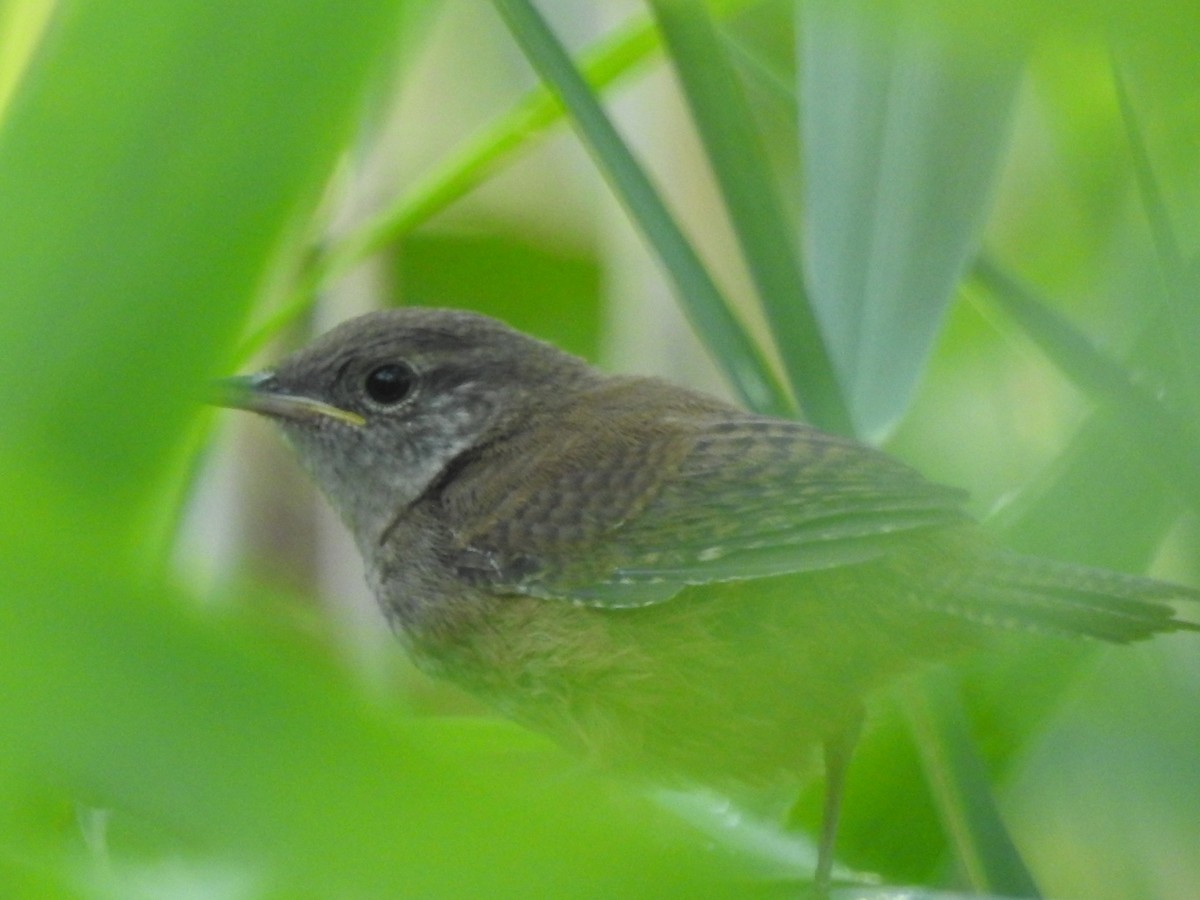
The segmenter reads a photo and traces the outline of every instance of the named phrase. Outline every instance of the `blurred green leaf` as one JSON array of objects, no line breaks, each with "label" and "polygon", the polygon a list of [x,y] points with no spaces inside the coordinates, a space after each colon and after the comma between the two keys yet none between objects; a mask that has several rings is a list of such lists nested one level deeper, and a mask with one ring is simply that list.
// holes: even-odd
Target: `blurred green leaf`
[{"label": "blurred green leaf", "polygon": [[975,47],[970,54],[930,22],[901,15],[891,22],[866,3],[802,5],[800,99],[802,118],[807,261],[813,300],[859,433],[877,437],[892,426],[907,407],[959,280],[975,252],[1009,130],[1010,110],[1020,74],[1019,58],[1001,48],[989,54]]},{"label": "blurred green leaf", "polygon": [[545,340],[564,350],[594,360],[598,356],[603,315],[601,304],[602,277],[598,260],[566,249],[552,247],[511,234],[473,234],[417,233],[401,241],[396,258],[397,274],[406,304],[438,306],[468,305],[472,310],[497,317],[516,328]]},{"label": "blurred green leaf", "polygon": [[[1155,459],[1162,468],[1162,478],[1184,495],[1192,508],[1200,510],[1200,450],[1194,434],[1161,403],[1136,383],[1123,366],[1103,354],[1026,286],[985,257],[976,264],[975,276],[986,286],[993,301],[1018,323],[1055,363],[1059,369],[1096,402],[1112,409],[1112,413],[1120,423],[1122,435],[1137,443],[1147,459]],[[1114,437],[1114,441],[1124,441],[1125,437]]]},{"label": "blurred green leaf", "polygon": [[693,895],[702,886],[724,893],[752,871],[702,841],[672,817],[608,780],[581,774],[573,760],[518,728],[489,720],[412,720],[367,705],[329,658],[293,639],[233,620],[212,621],[182,614],[176,597],[140,590],[126,579],[98,577],[94,566],[70,564],[51,551],[8,578],[9,589],[20,602],[0,608],[0,627],[10,644],[0,663],[0,739],[32,750],[45,776],[75,785],[90,801],[144,817],[223,859],[323,896],[352,895],[386,896],[398,886],[420,896],[622,895],[627,896]]},{"label": "blurred green leaf", "polygon": [[0,852],[0,896],[15,898],[35,898],[39,900],[69,900],[94,896],[94,894],[82,889],[54,867],[35,864],[23,859],[8,859]]},{"label": "blurred green leaf", "polygon": [[41,37],[53,6],[52,0],[0,0],[0,124],[3,119],[8,102],[25,68]]},{"label": "blurred green leaf", "polygon": [[1191,277],[1168,207],[1165,196],[1152,164],[1141,125],[1120,64],[1114,61],[1114,78],[1142,204],[1150,229],[1165,288],[1164,292],[1170,325],[1168,329],[1174,379],[1185,407],[1192,416],[1200,415],[1200,361],[1195,350],[1200,344],[1200,303],[1196,299],[1197,279]]},{"label": "blurred green leaf", "polygon": [[1014,799],[1008,806],[1012,820],[1026,837],[1029,858],[1042,873],[1047,895],[1143,900],[1190,899],[1196,888],[1196,858],[1191,849],[1200,844],[1200,769],[1196,764],[1196,749],[1200,744],[1200,716],[1195,715],[1200,689],[1200,670],[1193,636],[1178,635],[1150,644],[1091,655],[1057,714],[1053,729],[1044,727],[1024,743],[1021,766],[1012,779]]},{"label": "blurred green leaf", "polygon": [[[72,493],[65,502],[112,512],[145,503],[192,413],[196,388],[215,372],[288,228],[310,211],[342,145],[352,132],[362,87],[394,39],[400,0],[370,0],[348,15],[344,6],[327,2],[309,3],[301,14],[284,1],[240,4],[187,0],[170,4],[133,0],[116,11],[107,4],[82,1],[60,5],[43,49],[14,96],[0,139],[0,290],[7,325],[0,336],[0,376],[5,386],[0,418],[6,448]],[[112,515],[111,529],[130,524],[127,515]]]},{"label": "blurred green leaf", "polygon": [[1175,488],[1161,477],[1159,462],[1141,452],[1126,423],[1111,413],[1099,413],[1086,423],[1052,467],[995,516],[994,526],[1004,531],[1006,544],[1020,550],[1056,558],[1133,572],[1145,571],[1171,524],[1178,518],[1178,495]]}]

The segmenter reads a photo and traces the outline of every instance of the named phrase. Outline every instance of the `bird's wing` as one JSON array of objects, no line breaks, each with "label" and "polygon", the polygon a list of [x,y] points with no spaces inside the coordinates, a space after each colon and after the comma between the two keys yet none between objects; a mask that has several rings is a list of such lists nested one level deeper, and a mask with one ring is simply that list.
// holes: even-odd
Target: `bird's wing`
[{"label": "bird's wing", "polygon": [[878,558],[915,532],[964,520],[962,492],[930,483],[906,465],[854,441],[828,435],[802,424],[726,411],[596,427],[565,420],[552,448],[529,448],[520,461],[510,461],[507,482],[474,499],[489,511],[460,533],[456,564],[460,577],[493,591],[561,598],[589,605],[619,607],[641,606],[665,601],[688,585],[824,569]]}]

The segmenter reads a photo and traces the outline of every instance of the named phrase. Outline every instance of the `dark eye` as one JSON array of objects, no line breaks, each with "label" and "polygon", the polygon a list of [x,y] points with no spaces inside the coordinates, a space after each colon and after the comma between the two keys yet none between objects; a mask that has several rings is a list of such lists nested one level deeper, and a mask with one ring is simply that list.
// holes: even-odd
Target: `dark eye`
[{"label": "dark eye", "polygon": [[364,386],[367,396],[376,403],[386,406],[394,405],[405,399],[410,393],[416,381],[416,374],[408,365],[401,363],[388,363],[372,369],[365,378]]}]

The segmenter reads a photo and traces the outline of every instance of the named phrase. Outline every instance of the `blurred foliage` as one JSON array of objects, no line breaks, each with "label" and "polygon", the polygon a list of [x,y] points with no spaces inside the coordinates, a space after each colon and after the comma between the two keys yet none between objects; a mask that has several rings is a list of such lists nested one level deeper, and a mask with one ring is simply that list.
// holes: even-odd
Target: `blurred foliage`
[{"label": "blurred foliage", "polygon": [[[807,285],[834,362],[870,352],[872,377],[840,380],[855,420],[934,477],[969,487],[1012,546],[1052,556],[1194,580],[1200,574],[1190,460],[1198,451],[1195,364],[1200,104],[1200,7],[1193,3],[893,2],[844,29],[845,3],[657,0],[608,35],[592,27],[603,3],[541,4],[551,23],[540,44],[574,92],[562,106],[533,79],[500,16],[476,4],[384,0],[344,3],[12,1],[0,3],[0,435],[0,896],[167,897],[201,889],[216,897],[786,895],[806,863],[740,823],[686,821],[503,722],[411,717],[399,689],[368,690],[329,640],[269,611],[252,582],[212,608],[197,602],[206,591],[163,563],[172,506],[191,470],[203,384],[229,368],[247,320],[268,321],[270,334],[367,254],[395,243],[384,267],[402,301],[479,308],[585,356],[596,357],[611,317],[613,259],[593,222],[583,243],[521,226],[468,193],[499,187],[556,122],[578,121],[620,199],[674,250],[651,250],[677,284],[705,285],[708,350],[727,372],[752,363],[804,401],[812,394],[799,286]],[[1095,649],[1016,634],[950,672],[1014,841],[1046,893],[1101,898],[1190,897],[1200,879],[1199,655],[1187,634],[1135,648]],[[959,868],[926,778],[941,776],[912,736],[904,683],[881,699],[851,776],[841,850],[845,863],[897,882],[959,887],[972,882]],[[388,184],[348,233],[325,229],[347,177],[370,152],[391,153],[383,121],[428,59],[456,40],[455,16],[509,54],[510,70],[467,68],[436,84],[448,96],[474,79],[504,82],[513,106],[478,110],[465,143],[434,148],[435,167]],[[731,227],[712,239],[710,222],[675,221],[650,144],[672,142],[657,108],[606,129],[599,93],[620,88],[622,102],[647,103],[638,74],[673,71]],[[601,205],[577,161],[523,170],[524,219],[577,193],[585,210]],[[820,270],[874,276],[875,292],[822,295]],[[586,79],[575,80],[554,34],[591,35]],[[882,36],[900,34],[938,52],[865,53]],[[420,142],[423,121],[400,101],[403,141]],[[530,22],[528,3],[504,2],[511,23]],[[813,822],[818,791],[806,790],[801,817]],[[710,274],[745,267],[744,287]],[[873,337],[855,348],[839,343],[856,329]],[[774,345],[740,347],[747,334],[766,334]],[[1022,285],[1025,314],[1003,286]]]},{"label": "blurred foliage", "polygon": [[[585,254],[539,244],[517,236],[501,234],[472,235],[433,233],[412,235],[400,244],[395,255],[398,285],[406,301],[414,305],[460,306],[493,316],[565,350],[595,361],[598,356],[601,325],[601,272],[598,260]],[[570,308],[571,317],[544,315],[545,309]]]}]

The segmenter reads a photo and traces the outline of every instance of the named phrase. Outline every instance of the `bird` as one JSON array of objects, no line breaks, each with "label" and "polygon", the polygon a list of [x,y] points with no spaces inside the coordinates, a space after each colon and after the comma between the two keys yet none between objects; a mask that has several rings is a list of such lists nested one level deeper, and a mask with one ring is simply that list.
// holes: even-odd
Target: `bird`
[{"label": "bird", "polygon": [[761,415],[657,378],[610,374],[487,316],[459,310],[401,307],[372,312],[346,321],[264,372],[222,380],[214,402],[272,418],[352,534],[383,616],[420,669],[460,685],[502,714],[551,737],[600,766],[666,785],[703,785],[735,795],[793,783],[817,747],[824,750],[827,789],[814,883],[819,894],[829,887],[845,771],[870,693],[911,669],[982,646],[996,629],[1022,629],[1123,643],[1200,626],[1179,618],[1171,603],[1200,596],[1192,587],[1026,556],[1006,550],[964,511],[965,492],[933,482],[880,449],[791,420]]}]

